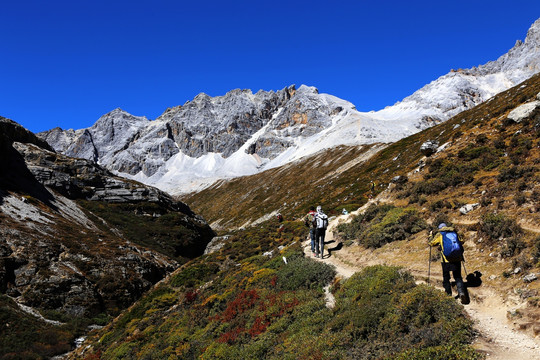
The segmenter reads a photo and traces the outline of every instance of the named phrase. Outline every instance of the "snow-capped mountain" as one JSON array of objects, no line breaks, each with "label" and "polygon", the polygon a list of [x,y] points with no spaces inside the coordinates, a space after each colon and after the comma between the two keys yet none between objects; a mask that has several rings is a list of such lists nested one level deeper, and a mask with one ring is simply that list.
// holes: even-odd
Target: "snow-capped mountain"
[{"label": "snow-capped mountain", "polygon": [[247,175],[284,164],[333,146],[393,142],[441,122],[490,98],[496,94],[518,84],[540,71],[540,18],[530,28],[524,42],[518,41],[512,49],[495,61],[470,69],[452,71],[420,89],[402,101],[379,111],[361,113],[349,102],[327,94],[320,94],[316,88],[303,85],[299,87],[291,86],[278,91],[259,91],[254,94],[249,90],[233,90],[223,96],[211,97],[202,93],[182,106],[168,109],[156,120],[150,121],[144,117],[136,117],[118,108],[103,116],[90,128],[78,130],[64,130],[57,128],[40,134],[54,149],[67,155],[94,160],[113,171],[173,193],[191,192],[222,178]]}]

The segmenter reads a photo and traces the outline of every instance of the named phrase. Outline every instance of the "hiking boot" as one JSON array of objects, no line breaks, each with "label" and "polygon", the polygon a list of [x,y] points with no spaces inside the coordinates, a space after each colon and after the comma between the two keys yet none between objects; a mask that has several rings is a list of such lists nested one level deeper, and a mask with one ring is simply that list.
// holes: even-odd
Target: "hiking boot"
[{"label": "hiking boot", "polygon": [[466,305],[470,303],[470,299],[468,293],[464,291],[459,294],[459,296],[461,303],[462,304]]}]

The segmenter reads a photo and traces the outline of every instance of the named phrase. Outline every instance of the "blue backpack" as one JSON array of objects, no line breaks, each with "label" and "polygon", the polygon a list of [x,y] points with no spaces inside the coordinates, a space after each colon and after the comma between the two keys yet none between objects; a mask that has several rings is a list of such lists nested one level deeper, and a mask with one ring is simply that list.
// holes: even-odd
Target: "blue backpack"
[{"label": "blue backpack", "polygon": [[461,242],[456,232],[450,231],[451,232],[441,231],[442,239],[442,244],[443,254],[446,259],[450,262],[455,262],[463,260],[463,256],[464,250]]}]

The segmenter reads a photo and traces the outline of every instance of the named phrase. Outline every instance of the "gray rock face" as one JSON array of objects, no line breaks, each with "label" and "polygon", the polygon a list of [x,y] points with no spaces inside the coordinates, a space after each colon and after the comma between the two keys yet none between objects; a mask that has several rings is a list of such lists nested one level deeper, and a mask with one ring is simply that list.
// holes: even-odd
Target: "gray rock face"
[{"label": "gray rock face", "polygon": [[147,176],[152,176],[163,166],[165,162],[180,151],[186,155],[196,158],[209,153],[220,153],[225,158],[237,151],[257,132],[266,127],[257,139],[252,143],[247,152],[255,153],[264,158],[272,159],[293,144],[293,139],[300,136],[311,136],[329,127],[332,123],[331,117],[343,110],[339,105],[331,104],[319,96],[317,89],[305,86],[299,87],[291,86],[279,91],[260,91],[254,94],[249,90],[233,90],[223,96],[211,97],[202,93],[184,105],[168,109],[155,121],[149,122],[145,117],[136,117],[117,109],[103,116],[90,128],[75,131],[56,128],[38,135],[49,143],[57,151],[67,155],[95,161],[113,171],[134,175],[140,172]]},{"label": "gray rock face", "polygon": [[522,105],[518,107],[511,111],[508,115],[508,119],[513,121],[519,123],[525,119],[528,118],[536,112],[538,112],[540,108],[540,100],[536,100]]},{"label": "gray rock face", "polygon": [[[0,263],[0,290],[15,298],[24,305],[42,309],[53,309],[76,317],[93,315],[127,307],[137,299],[140,295],[177,266],[174,261],[156,253],[142,251],[134,246],[119,248],[109,243],[101,243],[97,237],[93,241],[84,235],[79,237],[86,240],[82,243],[70,243],[64,239],[60,242],[53,236],[47,234],[29,233],[22,226],[19,230],[4,227],[0,228],[0,247],[9,250]],[[108,250],[110,254],[100,254],[96,247]],[[58,229],[57,236],[66,236],[66,232]],[[79,229],[90,231],[79,224]]]},{"label": "gray rock face", "polygon": [[289,99],[294,88],[280,90],[276,93],[272,91],[268,92],[260,91],[254,95],[248,90],[234,90],[221,97],[212,98],[205,94],[200,94],[192,101],[179,108],[168,111],[156,120],[167,119],[171,125],[172,135],[180,150],[191,157],[198,157],[210,152],[221,153],[226,158],[236,151],[256,132],[267,123],[280,107],[284,106]]},{"label": "gray rock face", "polygon": [[[204,220],[195,214],[184,204],[155,188],[115,176],[90,160],[73,158],[41,148],[37,144],[47,145],[17,124],[6,121],[7,130],[1,134],[0,141],[3,151],[0,155],[5,168],[0,177],[0,293],[11,295],[18,303],[40,309],[52,309],[74,316],[93,316],[104,312],[114,314],[130,305],[154,284],[179,265],[171,256],[189,258],[200,255],[214,234]],[[79,207],[78,198],[99,202],[98,208],[128,209],[123,216],[130,216],[129,224],[166,215],[174,219],[173,223],[163,222],[160,226],[167,235],[168,256],[147,247],[152,245],[152,240],[144,245],[136,245],[116,228],[109,224],[101,217]],[[182,227],[181,235],[173,237],[173,233]],[[42,190],[31,192],[39,186]],[[156,249],[160,249],[158,238]],[[59,131],[56,136],[64,136]]]},{"label": "gray rock face", "polygon": [[438,148],[439,144],[438,141],[432,140],[434,141],[430,140],[423,143],[420,148],[421,153],[425,155],[426,156],[430,156],[436,152]]},{"label": "gray rock face", "polygon": [[[155,188],[117,177],[88,159],[76,159],[47,151],[35,146],[21,143],[13,143],[14,147],[24,158],[29,170],[40,183],[61,193],[71,198],[83,198],[94,201],[103,201],[111,203],[124,203],[145,201],[162,203],[171,206],[175,201],[167,194]],[[182,204],[184,208],[188,207]]]},{"label": "gray rock face", "polygon": [[220,250],[230,238],[230,235],[226,235],[224,236],[218,236],[213,238],[208,244],[204,252],[204,255],[206,255],[214,253]]}]

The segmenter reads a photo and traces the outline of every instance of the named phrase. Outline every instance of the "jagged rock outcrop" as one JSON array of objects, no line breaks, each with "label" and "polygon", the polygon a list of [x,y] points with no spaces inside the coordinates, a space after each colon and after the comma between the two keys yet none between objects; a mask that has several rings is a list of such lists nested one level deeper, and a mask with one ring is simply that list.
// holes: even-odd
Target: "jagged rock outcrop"
[{"label": "jagged rock outcrop", "polygon": [[14,142],[18,142],[31,143],[41,147],[42,148],[48,150],[53,151],[52,147],[45,141],[40,138],[17,123],[9,119],[0,116],[0,144],[4,150]]},{"label": "jagged rock outcrop", "polygon": [[188,207],[181,203],[175,201],[167,194],[155,188],[136,182],[117,177],[92,161],[84,159],[77,159],[44,150],[36,146],[20,143],[14,143],[14,147],[24,158],[29,170],[41,184],[55,190],[64,195],[71,198],[83,198],[94,201],[98,200],[113,203],[146,201],[160,203],[172,207],[180,208],[184,211],[190,212]]},{"label": "jagged rock outcrop", "polygon": [[[0,176],[0,291],[14,298],[18,303],[40,309],[57,311],[74,316],[90,317],[102,313],[114,314],[131,304],[154,284],[179,266],[178,261],[203,254],[206,245],[215,235],[203,218],[193,213],[188,206],[155,188],[116,176],[90,160],[75,158],[56,153],[41,140],[17,124],[7,119],[1,119],[0,125],[5,131],[0,133],[1,156],[4,169]],[[145,227],[151,227],[147,232],[162,231],[165,235],[144,238],[145,243],[139,243],[130,228],[134,224],[141,227],[134,232],[144,232]],[[81,201],[86,201],[87,207],[83,209]]]},{"label": "jagged rock outcrop", "polygon": [[[525,119],[531,117],[535,113],[540,112],[540,100],[535,100],[524,104],[511,111],[508,115],[508,119],[514,122],[519,123]],[[540,94],[536,97],[540,99]]]},{"label": "jagged rock outcrop", "polygon": [[439,145],[438,141],[434,140],[430,140],[423,143],[420,148],[420,152],[424,155],[426,156],[430,156],[435,153],[436,153],[439,146]]}]

